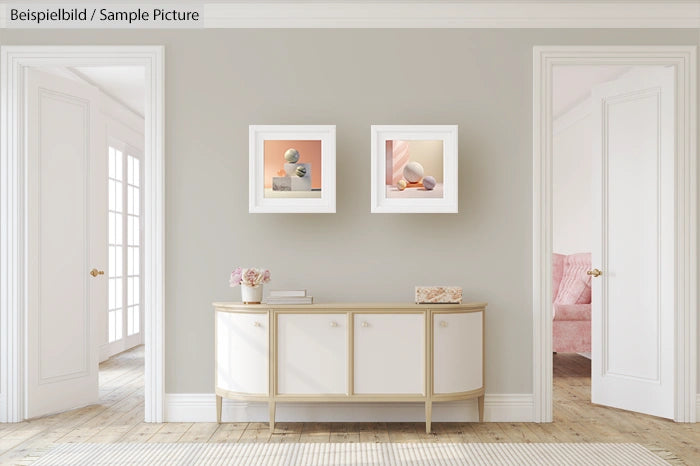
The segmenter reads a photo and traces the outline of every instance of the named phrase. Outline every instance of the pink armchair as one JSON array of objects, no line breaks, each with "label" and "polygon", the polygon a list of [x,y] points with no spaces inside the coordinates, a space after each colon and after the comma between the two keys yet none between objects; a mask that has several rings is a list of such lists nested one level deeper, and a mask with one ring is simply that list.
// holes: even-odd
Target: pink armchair
[{"label": "pink armchair", "polygon": [[564,255],[554,253],[552,266],[553,274],[552,283],[554,320],[553,321],[553,352],[591,352],[591,296],[590,277],[586,273],[591,267],[591,253]]}]

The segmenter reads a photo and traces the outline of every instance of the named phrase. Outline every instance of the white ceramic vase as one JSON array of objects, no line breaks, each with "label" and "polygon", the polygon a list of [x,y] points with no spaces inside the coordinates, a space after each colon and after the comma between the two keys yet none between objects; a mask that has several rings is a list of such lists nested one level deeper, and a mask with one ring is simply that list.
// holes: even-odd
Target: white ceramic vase
[{"label": "white ceramic vase", "polygon": [[263,286],[262,284],[255,286],[250,286],[241,284],[241,296],[243,304],[259,304],[262,302]]}]

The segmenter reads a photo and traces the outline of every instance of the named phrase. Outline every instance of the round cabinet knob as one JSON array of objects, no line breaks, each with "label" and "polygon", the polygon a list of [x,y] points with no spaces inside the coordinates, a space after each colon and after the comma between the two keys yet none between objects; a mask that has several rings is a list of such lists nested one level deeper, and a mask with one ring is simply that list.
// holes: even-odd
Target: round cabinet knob
[{"label": "round cabinet knob", "polygon": [[369,326],[368,322],[364,321],[361,324],[362,327],[369,327]]},{"label": "round cabinet knob", "polygon": [[261,327],[261,323],[257,321],[255,321],[253,325],[256,327]]},{"label": "round cabinet knob", "polygon": [[449,324],[445,321],[440,321],[440,327],[447,327],[448,325]]},{"label": "round cabinet knob", "polygon": [[330,323],[330,327],[336,327],[338,326],[337,322],[333,321],[331,322]]}]

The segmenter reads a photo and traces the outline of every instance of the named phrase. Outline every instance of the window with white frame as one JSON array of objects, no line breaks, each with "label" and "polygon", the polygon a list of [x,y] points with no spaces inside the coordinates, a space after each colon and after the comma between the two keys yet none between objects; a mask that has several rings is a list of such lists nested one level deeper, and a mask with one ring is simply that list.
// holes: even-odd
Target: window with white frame
[{"label": "window with white frame", "polygon": [[141,284],[142,280],[141,257],[142,236],[141,179],[140,159],[135,151],[123,144],[114,143],[109,145],[108,218],[109,289],[108,298],[108,342],[112,343],[141,333]]}]

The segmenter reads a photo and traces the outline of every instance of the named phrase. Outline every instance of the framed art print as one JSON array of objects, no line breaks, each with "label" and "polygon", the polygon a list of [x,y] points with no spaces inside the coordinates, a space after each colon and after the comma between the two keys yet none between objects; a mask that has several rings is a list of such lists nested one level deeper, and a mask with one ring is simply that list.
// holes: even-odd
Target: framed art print
[{"label": "framed art print", "polygon": [[250,125],[249,130],[249,213],[335,213],[335,125]]},{"label": "framed art print", "polygon": [[458,213],[458,125],[372,125],[371,130],[371,213]]}]

